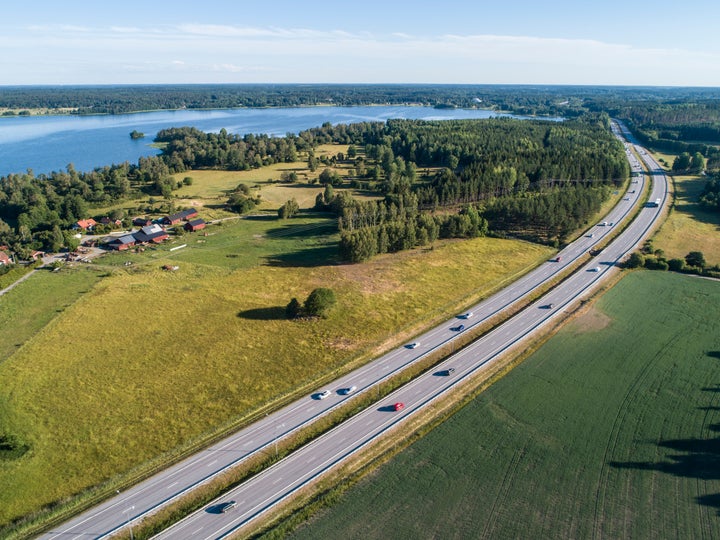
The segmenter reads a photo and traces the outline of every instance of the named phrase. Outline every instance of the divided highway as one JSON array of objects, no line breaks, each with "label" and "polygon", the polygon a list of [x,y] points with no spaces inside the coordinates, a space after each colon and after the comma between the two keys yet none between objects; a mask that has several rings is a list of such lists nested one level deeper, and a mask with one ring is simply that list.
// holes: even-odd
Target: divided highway
[{"label": "divided highway", "polygon": [[[520,303],[531,293],[600,243],[624,220],[638,203],[646,179],[643,174],[634,180],[624,198],[604,219],[603,224],[591,227],[586,234],[561,251],[559,260],[548,261],[498,293],[469,309],[473,316],[446,322],[416,338],[417,348],[400,347],[327,385],[330,395],[320,400],[316,394],[298,400],[212,446],[163,471],[45,534],[41,538],[105,538],[140,519],[258,452],[272,452],[277,441],[316,420],[351,397],[342,393],[343,388],[357,387],[353,394],[370,391],[380,383],[436,349],[450,343],[461,334],[455,329],[462,324],[465,331]],[[237,529],[347,457],[475,372],[546,324],[564,308],[587,296],[623,257],[643,240],[659,216],[662,206],[658,208],[643,208],[636,219],[593,260],[542,298],[479,340],[451,357],[439,369],[455,368],[451,376],[442,376],[437,372],[425,374],[291,455],[226,495],[222,500],[237,500],[237,509],[221,514],[214,505],[199,511],[161,534],[159,538],[219,538]],[[667,199],[667,181],[660,168],[643,150],[638,149],[654,179],[650,200]],[[628,158],[635,173],[641,168],[628,148]],[[403,401],[405,409],[395,412],[390,405]]]}]

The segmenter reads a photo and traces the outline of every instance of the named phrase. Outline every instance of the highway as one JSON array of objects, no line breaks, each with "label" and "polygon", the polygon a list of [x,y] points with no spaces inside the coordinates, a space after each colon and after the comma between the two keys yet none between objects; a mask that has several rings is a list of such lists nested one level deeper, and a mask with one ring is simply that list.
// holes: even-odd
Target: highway
[{"label": "highway", "polygon": [[[372,391],[378,384],[440,347],[450,343],[462,333],[451,329],[463,323],[465,331],[520,303],[532,292],[600,243],[629,215],[642,193],[646,176],[641,175],[618,204],[602,221],[609,225],[594,225],[582,236],[559,253],[560,261],[548,261],[498,293],[469,309],[472,317],[447,321],[415,339],[417,348],[400,347],[327,385],[330,396],[321,400],[315,395],[303,397],[229,437],[144,481],[48,532],[40,538],[101,538],[110,536],[214,477],[258,452],[272,452],[277,441],[316,420],[360,392]],[[286,458],[221,499],[236,499],[238,508],[225,514],[213,512],[213,504],[163,533],[160,538],[217,538],[241,526],[353,453],[387,430],[496,358],[504,351],[530,336],[533,331],[546,324],[563,309],[589,294],[606,276],[616,263],[643,240],[662,207],[642,209],[637,219],[597,257],[545,296],[444,363],[456,369],[450,378],[428,373],[404,386],[377,406],[371,407]],[[667,182],[659,167],[640,150],[655,179],[650,200],[666,198]],[[405,402],[406,407],[398,412],[388,410],[388,406],[397,401]],[[352,395],[344,395],[341,390],[353,386],[358,387]],[[628,157],[634,170],[640,170],[629,150]]]},{"label": "highway", "polygon": [[[222,538],[229,535],[358,451],[378,437],[420,410],[468,377],[487,367],[509,349],[519,347],[535,335],[536,330],[551,322],[564,308],[576,305],[594,291],[623,258],[644,240],[660,215],[662,205],[658,208],[643,208],[637,218],[598,256],[550,292],[492,331],[446,360],[435,368],[402,387],[373,406],[353,417],[255,477],[229,492],[220,499],[176,524],[154,538],[161,539],[195,538],[200,539]],[[667,200],[667,179],[659,167],[641,148],[641,154],[655,180],[649,200]],[[216,512],[217,504],[234,499],[238,507],[226,513]],[[396,412],[392,405],[397,402],[403,402],[406,407]],[[449,367],[455,370],[449,375],[444,375]]]}]

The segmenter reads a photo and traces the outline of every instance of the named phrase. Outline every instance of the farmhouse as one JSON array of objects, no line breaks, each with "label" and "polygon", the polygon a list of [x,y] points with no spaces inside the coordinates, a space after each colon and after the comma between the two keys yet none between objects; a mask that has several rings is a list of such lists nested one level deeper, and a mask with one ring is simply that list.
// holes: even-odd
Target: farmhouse
[{"label": "farmhouse", "polygon": [[183,221],[189,220],[198,216],[198,212],[194,209],[189,209],[165,217],[162,219],[162,223],[168,225],[175,225]]},{"label": "farmhouse", "polygon": [[135,237],[131,234],[119,237],[115,237],[106,245],[111,249],[121,251],[126,250],[135,245],[136,241]]},{"label": "farmhouse", "polygon": [[93,218],[87,218],[89,219],[80,220],[75,223],[72,228],[75,229],[87,230],[91,230],[98,224]]},{"label": "farmhouse", "polygon": [[0,266],[4,265],[8,266],[12,264],[12,261],[9,256],[5,251],[0,251]]},{"label": "farmhouse", "polygon": [[193,232],[201,230],[206,227],[206,222],[201,218],[189,221],[185,224],[184,229],[187,231]]},{"label": "farmhouse", "polygon": [[143,227],[138,231],[132,234],[137,243],[160,243],[169,237],[169,235],[160,225],[154,224],[152,225]]},{"label": "farmhouse", "polygon": [[148,218],[144,217],[135,217],[132,222],[133,226],[143,227],[147,226],[152,225],[152,220]]},{"label": "farmhouse", "polygon": [[101,223],[105,225],[110,225],[114,227],[118,227],[122,225],[122,221],[120,219],[116,219],[114,220],[109,217],[106,216],[100,219]]}]

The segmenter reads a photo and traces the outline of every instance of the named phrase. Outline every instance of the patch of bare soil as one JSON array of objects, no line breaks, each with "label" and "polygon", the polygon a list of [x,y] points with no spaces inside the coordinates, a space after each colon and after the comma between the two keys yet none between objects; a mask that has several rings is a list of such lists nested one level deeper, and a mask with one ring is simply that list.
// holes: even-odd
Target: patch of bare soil
[{"label": "patch of bare soil", "polygon": [[575,318],[573,325],[573,329],[578,333],[599,331],[607,327],[612,322],[611,318],[602,312],[593,305],[587,311]]}]

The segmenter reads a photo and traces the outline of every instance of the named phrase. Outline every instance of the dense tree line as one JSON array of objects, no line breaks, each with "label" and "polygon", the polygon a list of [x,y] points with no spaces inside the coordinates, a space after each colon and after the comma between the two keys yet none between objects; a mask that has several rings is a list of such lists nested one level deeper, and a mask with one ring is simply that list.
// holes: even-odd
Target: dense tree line
[{"label": "dense tree line", "polygon": [[231,170],[246,170],[280,162],[292,162],[296,160],[298,149],[306,150],[308,147],[304,140],[291,134],[285,137],[273,137],[263,134],[258,135],[248,134],[241,136],[228,133],[224,128],[218,133],[206,133],[191,127],[165,129],[158,132],[155,142],[164,144],[163,156],[168,167],[174,172],[181,172],[190,169],[198,169],[209,168]]},{"label": "dense tree line", "polygon": [[700,204],[707,209],[716,212],[720,212],[720,173],[716,173],[715,177],[708,181],[700,197]]}]

